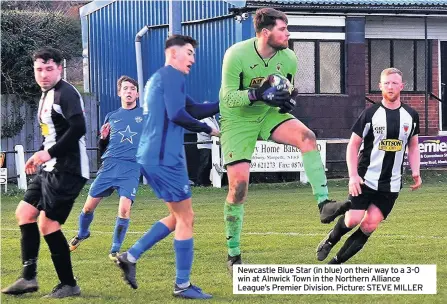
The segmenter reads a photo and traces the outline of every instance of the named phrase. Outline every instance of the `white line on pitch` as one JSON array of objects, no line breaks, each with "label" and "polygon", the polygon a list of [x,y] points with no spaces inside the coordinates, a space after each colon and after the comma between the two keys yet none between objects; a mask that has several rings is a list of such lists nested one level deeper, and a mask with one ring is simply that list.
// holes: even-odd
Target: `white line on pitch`
[{"label": "white line on pitch", "polygon": [[[326,236],[328,233],[310,233],[288,232],[242,232],[243,235],[266,235],[289,236],[303,237]],[[430,239],[447,239],[447,236],[435,236],[413,235],[406,235],[384,234],[375,234],[374,237],[377,238],[383,237],[384,238],[397,238]],[[106,231],[91,231],[92,234],[102,234],[111,235],[114,233],[110,231],[104,232]],[[20,229],[16,228],[1,228],[0,231],[20,231]],[[141,235],[147,232],[145,231],[128,231],[127,234],[139,234]],[[205,233],[196,232],[193,234],[200,235],[215,235],[215,233],[209,233],[205,232]],[[63,232],[77,233],[77,230],[63,230]]]}]

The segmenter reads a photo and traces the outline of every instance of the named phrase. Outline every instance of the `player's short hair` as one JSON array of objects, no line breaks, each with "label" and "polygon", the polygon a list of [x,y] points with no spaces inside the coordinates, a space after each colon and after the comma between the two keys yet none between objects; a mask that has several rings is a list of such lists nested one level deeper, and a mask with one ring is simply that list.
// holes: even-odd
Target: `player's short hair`
[{"label": "player's short hair", "polygon": [[276,20],[281,20],[288,24],[288,19],[285,13],[282,12],[272,8],[262,8],[257,10],[253,19],[254,25],[254,26],[256,33],[260,33],[264,27],[270,30],[276,25]]},{"label": "player's short hair", "polygon": [[176,34],[172,35],[166,40],[165,45],[165,50],[173,46],[183,46],[187,44],[191,44],[195,49],[197,47],[198,43],[195,39],[191,37],[186,35],[181,35]]},{"label": "player's short hair", "polygon": [[128,76],[124,75],[120,77],[117,82],[117,87],[118,93],[121,89],[122,85],[122,83],[126,81],[129,82],[134,85],[137,89],[138,92],[138,82],[134,79]]},{"label": "player's short hair", "polygon": [[54,60],[52,61],[56,63],[56,65],[61,65],[63,58],[63,56],[61,52],[57,49],[49,47],[45,47],[37,50],[32,54],[33,61],[36,61],[37,59],[41,59],[46,63],[50,60]]},{"label": "player's short hair", "polygon": [[403,75],[401,71],[399,69],[395,68],[391,67],[393,68],[387,68],[382,71],[380,75],[380,78],[384,77],[382,76],[387,76],[393,74],[397,74],[401,76],[402,78],[403,76]]}]

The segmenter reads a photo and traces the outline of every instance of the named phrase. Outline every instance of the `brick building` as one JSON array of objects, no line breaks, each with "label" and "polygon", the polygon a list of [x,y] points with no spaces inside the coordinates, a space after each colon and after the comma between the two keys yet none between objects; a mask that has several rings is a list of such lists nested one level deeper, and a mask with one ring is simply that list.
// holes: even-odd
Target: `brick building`
[{"label": "brick building", "polygon": [[[380,71],[387,67],[393,66],[402,70],[406,84],[402,96],[402,100],[416,109],[420,115],[422,135],[447,134],[447,104],[440,102],[444,85],[447,81],[447,1],[437,0],[414,0],[410,1],[396,0],[338,0],[334,1],[320,0],[262,1],[246,1],[237,13],[250,12],[262,7],[274,7],[283,11],[289,16],[290,46],[297,54],[299,63],[295,84],[301,93],[297,100],[299,106],[293,113],[312,128],[322,138],[349,138],[350,128],[358,115],[365,107],[380,100],[381,96],[378,85]],[[426,61],[428,85],[426,89]]]}]

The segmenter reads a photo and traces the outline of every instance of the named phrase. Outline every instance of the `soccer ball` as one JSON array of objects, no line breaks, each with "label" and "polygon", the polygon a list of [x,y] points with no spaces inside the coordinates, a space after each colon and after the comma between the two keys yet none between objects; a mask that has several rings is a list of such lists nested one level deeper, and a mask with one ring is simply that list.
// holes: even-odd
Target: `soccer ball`
[{"label": "soccer ball", "polygon": [[289,80],[285,77],[279,74],[271,74],[273,75],[269,75],[267,79],[272,87],[275,87],[277,91],[287,90],[290,93],[292,93],[293,89],[293,87]]}]

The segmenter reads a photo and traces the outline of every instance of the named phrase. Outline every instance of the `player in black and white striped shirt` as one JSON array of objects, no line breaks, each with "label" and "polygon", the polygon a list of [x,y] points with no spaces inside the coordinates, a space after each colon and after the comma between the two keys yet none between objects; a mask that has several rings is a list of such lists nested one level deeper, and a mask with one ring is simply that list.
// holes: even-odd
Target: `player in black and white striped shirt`
[{"label": "player in black and white striped shirt", "polygon": [[317,248],[317,259],[321,261],[325,259],[334,245],[340,240],[342,236],[359,224],[360,228],[352,234],[329,264],[340,264],[345,262],[363,248],[371,234],[390,213],[402,187],[402,171],[404,155],[407,148],[414,183],[411,187],[412,191],[418,189],[422,183],[420,175],[420,154],[418,145],[419,123],[419,114],[409,106],[401,103],[400,94],[404,86],[401,71],[395,68],[389,68],[382,71],[379,85],[383,97],[382,101],[364,110],[352,128],[353,132],[348,145],[346,158],[349,172],[349,191],[351,203],[351,209],[341,217],[333,229]]},{"label": "player in black and white striped shirt", "polygon": [[[80,94],[73,86],[61,79],[62,63],[63,57],[59,51],[51,48],[45,48],[37,51],[33,56],[35,78],[42,91],[42,95],[37,113],[44,141],[41,151],[36,152],[25,164],[25,170],[27,174],[37,173],[30,183],[23,199],[19,204],[16,210],[16,215],[21,232],[21,242],[23,269],[22,276],[13,284],[2,290],[3,293],[15,295],[38,291],[38,286],[36,278],[37,258],[40,245],[40,231],[48,245],[51,253],[51,257],[60,282],[47,297],[54,298],[61,298],[80,295],[80,289],[73,275],[69,248],[65,237],[61,230],[61,225],[64,224],[72,208],[73,204],[89,177],[89,168],[84,137],[86,130],[83,101]],[[39,228],[37,223],[39,217]]]}]

